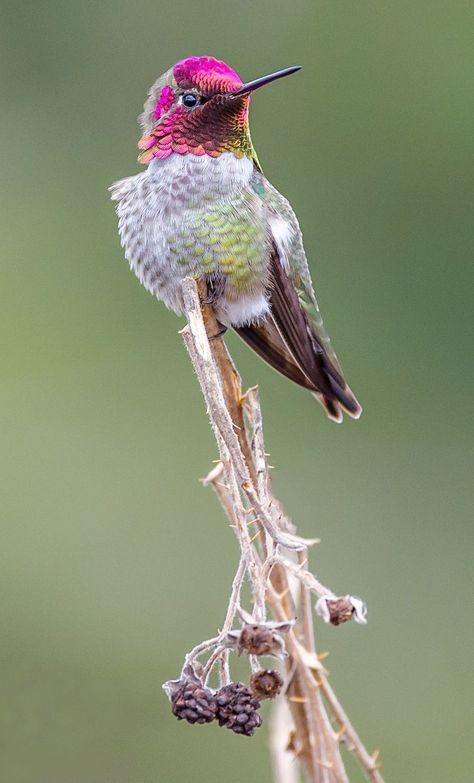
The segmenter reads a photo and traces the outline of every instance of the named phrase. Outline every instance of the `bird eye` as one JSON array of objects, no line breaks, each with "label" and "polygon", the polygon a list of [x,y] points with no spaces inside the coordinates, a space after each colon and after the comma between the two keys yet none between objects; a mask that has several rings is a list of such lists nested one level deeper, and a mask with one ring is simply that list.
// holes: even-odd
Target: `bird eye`
[{"label": "bird eye", "polygon": [[183,105],[187,107],[188,108],[192,108],[196,106],[199,102],[199,97],[192,93],[185,93],[183,96],[182,101]]}]

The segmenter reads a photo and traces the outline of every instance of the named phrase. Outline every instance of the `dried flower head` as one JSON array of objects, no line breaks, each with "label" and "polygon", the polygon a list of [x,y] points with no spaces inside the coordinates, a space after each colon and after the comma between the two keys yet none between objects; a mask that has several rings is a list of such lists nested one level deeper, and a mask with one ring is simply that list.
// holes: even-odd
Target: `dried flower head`
[{"label": "dried flower head", "polygon": [[179,720],[185,720],[192,724],[197,723],[202,724],[211,722],[215,719],[217,711],[217,705],[215,699],[215,694],[210,690],[204,687],[201,681],[194,674],[189,673],[181,679],[167,682],[162,685],[170,700],[172,712]]},{"label": "dried flower head", "polygon": [[240,633],[237,644],[239,655],[244,651],[251,655],[270,655],[274,647],[274,635],[272,631],[263,625],[254,624],[252,625],[244,625]]},{"label": "dried flower head", "polygon": [[273,698],[279,694],[283,684],[283,680],[281,676],[277,671],[271,670],[261,670],[252,674],[250,681],[250,689],[254,696],[260,700]]},{"label": "dried flower head", "polygon": [[238,734],[248,736],[252,736],[256,728],[260,726],[262,722],[261,715],[257,712],[260,706],[260,702],[253,695],[243,683],[238,682],[236,683],[231,683],[223,687],[216,693],[217,715],[219,725],[227,728]]},{"label": "dried flower head", "polygon": [[281,659],[287,655],[283,635],[288,633],[294,624],[294,620],[280,623],[274,622],[256,622],[249,614],[241,612],[244,622],[241,629],[229,631],[223,642],[225,647],[235,650],[240,654],[244,652],[250,655],[270,655]]},{"label": "dried flower head", "polygon": [[348,595],[341,597],[322,596],[316,603],[316,611],[326,623],[330,623],[334,625],[338,625],[353,619],[356,623],[363,624],[367,624],[367,608],[364,602],[360,599],[353,596]]}]

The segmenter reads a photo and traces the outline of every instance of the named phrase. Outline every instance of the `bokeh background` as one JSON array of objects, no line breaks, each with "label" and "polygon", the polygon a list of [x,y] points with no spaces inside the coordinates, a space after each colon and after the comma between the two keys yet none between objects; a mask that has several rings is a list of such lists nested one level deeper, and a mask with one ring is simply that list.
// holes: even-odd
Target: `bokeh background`
[{"label": "bokeh background", "polygon": [[340,592],[352,591],[368,600],[369,627],[318,628],[320,649],[329,649],[333,683],[369,748],[381,748],[387,781],[471,781],[468,732],[471,617],[468,608],[469,441],[472,434],[467,313],[472,299],[467,268],[472,246],[469,160],[472,152],[472,3],[429,0],[387,2],[175,0],[1,2],[1,316],[2,324],[1,571],[2,780],[12,783],[134,783],[271,780],[264,729],[250,742],[214,727],[191,727],[173,720],[159,684],[178,673],[184,652],[220,626],[237,548],[212,492],[198,484],[216,454],[200,395],[178,333],[182,323],[144,292],[123,261],[107,187],[113,180],[136,172],[137,118],[150,83],[176,60],[192,54],[212,54],[229,62],[247,79],[298,62],[305,70],[255,95],[252,111],[253,138],[267,177],[291,199],[301,221],[323,313],[346,373],[366,409],[361,420],[333,426],[310,397],[278,377],[229,334],[228,343],[248,385],[259,382],[276,491],[305,535],[322,537],[312,562],[320,577]]}]

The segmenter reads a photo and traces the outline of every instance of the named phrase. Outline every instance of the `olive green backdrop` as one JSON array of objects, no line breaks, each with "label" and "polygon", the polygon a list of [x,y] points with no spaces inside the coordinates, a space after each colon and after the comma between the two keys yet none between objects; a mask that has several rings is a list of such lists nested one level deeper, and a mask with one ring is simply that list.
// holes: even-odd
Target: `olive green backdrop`
[{"label": "olive green backdrop", "polygon": [[197,483],[216,455],[202,401],[178,332],[183,324],[141,288],[123,259],[107,187],[113,180],[137,172],[137,116],[151,81],[178,59],[194,54],[212,54],[229,62],[246,79],[298,62],[305,69],[253,97],[252,136],[266,174],[292,201],[301,221],[323,313],[346,374],[366,409],[360,422],[330,424],[310,397],[272,373],[231,335],[227,340],[248,385],[259,382],[276,490],[305,535],[322,537],[312,562],[322,580],[341,592],[352,591],[368,600],[369,627],[317,628],[321,649],[328,649],[333,682],[369,748],[381,747],[387,781],[470,782],[468,730],[471,618],[468,608],[468,450],[472,409],[469,393],[468,309],[471,303],[467,265],[472,247],[469,161],[472,150],[470,3],[402,0],[373,2],[342,0],[203,2],[198,1],[1,2],[1,283],[2,358],[1,567],[2,779],[7,783],[133,783],[270,780],[265,727],[250,741],[214,727],[192,727],[173,720],[159,684],[177,675],[185,651],[220,626],[238,551],[214,496]]}]

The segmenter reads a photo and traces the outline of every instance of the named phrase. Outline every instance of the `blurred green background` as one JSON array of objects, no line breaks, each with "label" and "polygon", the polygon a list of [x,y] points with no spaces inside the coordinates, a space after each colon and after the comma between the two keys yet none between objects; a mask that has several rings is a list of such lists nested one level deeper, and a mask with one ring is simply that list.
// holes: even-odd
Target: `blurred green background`
[{"label": "blurred green background", "polygon": [[257,1],[13,2],[1,3],[1,318],[4,326],[1,393],[2,441],[1,645],[2,705],[2,779],[7,783],[127,783],[271,780],[264,729],[250,742],[214,727],[192,727],[173,720],[159,684],[178,673],[184,652],[220,626],[237,549],[213,494],[198,484],[216,454],[201,398],[177,329],[183,324],[141,288],[123,259],[107,187],[115,179],[138,172],[136,119],[150,83],[177,60],[192,54],[210,54],[226,60],[247,79],[296,62],[305,65],[301,73],[261,91],[253,100],[252,137],[267,176],[292,201],[301,221],[322,310],[348,379],[366,408],[362,420],[336,427],[309,396],[274,374],[230,334],[227,341],[248,385],[259,382],[276,491],[305,535],[322,537],[312,562],[320,578],[339,592],[352,591],[368,600],[369,627],[317,628],[320,649],[329,649],[333,684],[369,748],[381,748],[386,780],[470,782],[468,734],[471,616],[467,608],[470,420],[468,326],[472,201],[469,170],[472,142],[470,2]]}]

